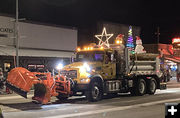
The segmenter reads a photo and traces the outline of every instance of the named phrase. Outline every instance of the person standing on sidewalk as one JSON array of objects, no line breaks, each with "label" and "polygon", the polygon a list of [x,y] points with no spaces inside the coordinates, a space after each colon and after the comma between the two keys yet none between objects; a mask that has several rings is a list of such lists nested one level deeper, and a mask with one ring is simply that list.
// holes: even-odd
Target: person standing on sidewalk
[{"label": "person standing on sidewalk", "polygon": [[180,82],[180,72],[178,70],[177,72],[177,77],[176,75],[177,79],[177,82]]},{"label": "person standing on sidewalk", "polygon": [[4,88],[4,80],[5,82],[4,78],[2,68],[0,68],[0,94],[1,94]]},{"label": "person standing on sidewalk", "polygon": [[180,65],[178,63],[177,65],[176,74],[177,82],[180,82]]},{"label": "person standing on sidewalk", "polygon": [[[8,94],[12,94],[14,92],[11,90],[6,86],[6,93]],[[8,68],[6,73],[4,74],[5,80],[6,81],[8,74],[10,70],[10,68]]]},{"label": "person standing on sidewalk", "polygon": [[0,118],[4,118],[3,113],[1,107],[0,110]]}]

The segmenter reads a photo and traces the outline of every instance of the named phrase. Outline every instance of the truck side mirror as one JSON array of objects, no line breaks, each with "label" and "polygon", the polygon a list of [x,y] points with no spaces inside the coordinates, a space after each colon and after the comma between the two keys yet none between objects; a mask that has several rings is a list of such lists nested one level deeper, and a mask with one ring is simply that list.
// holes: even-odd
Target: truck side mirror
[{"label": "truck side mirror", "polygon": [[111,53],[111,62],[116,62],[116,60],[113,53],[112,55]]},{"label": "truck side mirror", "polygon": [[77,59],[73,56],[72,55],[70,61],[71,59],[71,63],[75,62],[76,60]]}]

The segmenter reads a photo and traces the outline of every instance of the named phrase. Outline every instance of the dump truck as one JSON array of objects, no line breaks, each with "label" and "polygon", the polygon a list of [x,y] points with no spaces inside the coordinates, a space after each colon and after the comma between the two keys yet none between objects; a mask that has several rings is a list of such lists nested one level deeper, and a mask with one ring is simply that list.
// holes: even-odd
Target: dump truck
[{"label": "dump truck", "polygon": [[83,49],[77,48],[76,55],[74,62],[70,64],[65,66],[60,70],[60,74],[66,77],[71,79],[72,83],[71,84],[71,90],[73,91],[73,95],[77,95],[80,93],[86,96],[89,101],[97,101],[101,99],[103,95],[114,95],[120,93],[126,93],[130,92],[133,96],[134,95],[154,94],[157,89],[166,89],[166,84],[164,81],[165,76],[164,71],[161,67],[161,61],[158,54],[147,53],[139,54],[131,54],[128,48],[126,48],[119,40],[120,44],[112,44],[108,47],[109,48],[93,44],[94,46],[91,45],[86,47]]},{"label": "dump truck", "polygon": [[[54,73],[45,73],[31,72],[26,69],[21,67],[15,68],[10,71],[8,75],[6,84],[8,87],[27,99],[27,91],[28,93],[33,86],[34,88],[34,95],[33,99],[41,103],[46,104],[50,101],[51,96],[55,96],[59,99],[62,100],[66,99],[71,96],[78,95],[85,95],[89,101],[97,101],[102,99],[103,95],[115,95],[119,93],[126,93],[130,92],[130,94],[134,95],[155,94],[156,89],[166,89],[166,76],[164,67],[163,60],[158,54],[148,53],[135,53],[127,47],[125,47],[123,39],[122,40],[123,35],[120,35],[120,38],[117,39],[115,44],[108,44],[108,41],[104,42],[100,39],[100,43],[97,45],[93,43],[87,46],[82,49],[78,47],[75,53],[75,58],[73,62],[63,67],[63,63],[58,67],[59,71],[58,75],[54,75]],[[105,35],[101,35],[101,37]],[[102,31],[105,32],[105,30]]]}]

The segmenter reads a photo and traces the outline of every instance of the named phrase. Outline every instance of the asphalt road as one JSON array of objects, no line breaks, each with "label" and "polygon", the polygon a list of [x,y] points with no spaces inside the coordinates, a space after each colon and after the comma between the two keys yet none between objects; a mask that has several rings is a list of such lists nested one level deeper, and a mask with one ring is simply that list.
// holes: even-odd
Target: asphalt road
[{"label": "asphalt road", "polygon": [[47,105],[33,104],[31,98],[31,93],[28,98],[29,99],[25,99],[15,94],[5,95],[0,95],[0,108],[2,109],[4,117],[7,118],[36,118],[40,117],[49,118],[164,118],[165,112],[165,108],[164,103],[180,102],[180,88],[169,88],[171,89],[163,90],[158,90],[155,95],[133,96],[128,95],[130,94],[120,94],[117,96],[112,98],[106,97],[102,100],[98,102],[89,102],[83,97],[73,97],[69,99],[71,100],[65,101],[59,101],[55,98],[52,98],[52,104]]}]

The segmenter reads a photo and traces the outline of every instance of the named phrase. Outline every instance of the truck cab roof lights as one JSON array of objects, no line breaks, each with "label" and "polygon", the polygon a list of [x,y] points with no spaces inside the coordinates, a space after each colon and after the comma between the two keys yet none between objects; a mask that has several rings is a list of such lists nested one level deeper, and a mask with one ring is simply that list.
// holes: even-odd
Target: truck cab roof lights
[{"label": "truck cab roof lights", "polygon": [[99,48],[102,50],[105,48],[102,46]]},{"label": "truck cab roof lights", "polygon": [[122,40],[116,40],[115,43],[118,44],[122,44]]},{"label": "truck cab roof lights", "polygon": [[81,51],[81,48],[77,48],[77,51]]}]

